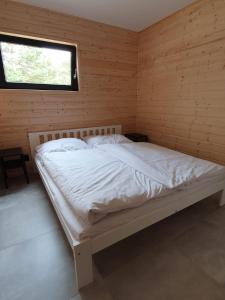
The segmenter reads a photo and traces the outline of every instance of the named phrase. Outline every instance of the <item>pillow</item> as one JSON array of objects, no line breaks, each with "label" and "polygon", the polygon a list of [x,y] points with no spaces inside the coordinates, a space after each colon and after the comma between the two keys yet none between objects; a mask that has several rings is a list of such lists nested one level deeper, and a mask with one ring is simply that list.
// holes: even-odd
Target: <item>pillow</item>
[{"label": "pillow", "polygon": [[113,134],[111,135],[106,135],[92,136],[88,136],[83,138],[88,145],[93,146],[104,144],[118,144],[127,143],[131,143],[133,142],[124,136],[119,134]]},{"label": "pillow", "polygon": [[64,152],[72,150],[76,150],[88,148],[88,146],[85,142],[80,139],[76,138],[61,138],[61,139],[49,141],[40,145],[37,146],[35,150],[37,152],[35,153],[42,154],[48,152]]}]

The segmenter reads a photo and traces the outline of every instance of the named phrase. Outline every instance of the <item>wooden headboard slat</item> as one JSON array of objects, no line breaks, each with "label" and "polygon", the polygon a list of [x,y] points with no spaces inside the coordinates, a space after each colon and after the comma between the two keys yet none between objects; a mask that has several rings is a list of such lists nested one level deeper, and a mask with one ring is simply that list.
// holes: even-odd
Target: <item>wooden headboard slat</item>
[{"label": "wooden headboard slat", "polygon": [[31,152],[32,157],[34,157],[35,152],[35,148],[39,145],[50,140],[55,140],[61,138],[67,138],[74,137],[81,138],[90,135],[106,135],[112,133],[113,133],[121,134],[121,125],[113,125],[109,126],[96,127],[88,128],[73,129],[63,130],[58,130],[42,132],[32,132],[28,134],[29,141]]}]

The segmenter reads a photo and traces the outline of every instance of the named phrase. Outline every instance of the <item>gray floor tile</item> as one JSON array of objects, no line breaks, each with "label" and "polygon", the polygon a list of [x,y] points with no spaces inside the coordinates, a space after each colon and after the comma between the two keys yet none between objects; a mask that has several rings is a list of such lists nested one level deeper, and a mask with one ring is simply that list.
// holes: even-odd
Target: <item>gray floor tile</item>
[{"label": "gray floor tile", "polygon": [[222,207],[221,207],[217,210],[210,214],[203,219],[209,223],[213,224],[218,227],[223,231],[225,232],[225,206],[224,206]]},{"label": "gray floor tile", "polygon": [[[183,235],[179,237],[176,242],[176,247],[194,263],[200,269],[201,269],[209,276],[214,280],[225,287],[225,232],[223,227],[222,231],[219,227],[207,222],[200,222],[196,227],[188,231]],[[225,211],[223,211],[224,217],[225,219]]]},{"label": "gray floor tile", "polygon": [[0,250],[28,239],[50,231],[58,227],[58,221],[44,190],[41,185],[40,181],[35,181],[28,185],[24,185],[10,190],[0,197]]},{"label": "gray floor tile", "polygon": [[107,285],[114,299],[121,300],[129,299],[130,300],[150,300],[174,300],[178,299],[187,300],[197,300],[201,299],[208,300],[215,300],[224,299],[225,292],[223,288],[218,287],[215,283],[197,269],[190,262],[188,259],[170,246],[166,249],[159,250],[155,253],[146,251],[144,255],[136,259],[131,263],[125,266],[117,272],[115,272],[106,278]]},{"label": "gray floor tile", "polygon": [[169,217],[162,221],[157,223],[118,243],[117,243],[95,255],[94,259],[103,277],[107,276],[113,272],[118,270],[140,255],[148,249],[155,251],[164,247],[166,248],[168,243],[173,243],[175,239],[183,234],[188,230],[199,224],[199,220],[203,219],[211,213],[219,209],[217,201],[213,198],[210,198],[203,201],[176,214]]},{"label": "gray floor tile", "polygon": [[7,300],[120,300],[181,300],[196,300],[200,299],[209,300],[225,300],[225,208],[219,208],[217,204],[217,197],[211,197],[108,248],[94,256],[94,261],[97,267],[94,275],[95,279],[94,283],[78,292],[75,287],[74,272],[74,263],[70,247],[66,241],[56,216],[40,181],[36,179],[32,181],[30,185],[25,185],[23,178],[11,182],[9,191],[0,191],[0,300]]},{"label": "gray floor tile", "polygon": [[106,287],[102,284],[91,284],[91,285],[81,290],[78,295],[73,298],[73,300],[113,300],[113,299]]},{"label": "gray floor tile", "polygon": [[57,230],[55,231],[27,241],[0,251],[0,299],[9,300],[38,300],[42,299],[51,300],[67,300],[73,297],[78,292],[75,290],[74,267],[72,253],[64,238],[63,234]]},{"label": "gray floor tile", "polygon": [[[139,243],[140,239],[139,240],[140,234],[136,234],[132,236],[115,244],[96,254],[93,257],[94,262],[95,262],[97,267],[103,278],[107,276],[113,272],[121,268],[128,263],[141,254],[143,250],[143,248],[141,243]],[[135,247],[133,246],[135,243]]]}]

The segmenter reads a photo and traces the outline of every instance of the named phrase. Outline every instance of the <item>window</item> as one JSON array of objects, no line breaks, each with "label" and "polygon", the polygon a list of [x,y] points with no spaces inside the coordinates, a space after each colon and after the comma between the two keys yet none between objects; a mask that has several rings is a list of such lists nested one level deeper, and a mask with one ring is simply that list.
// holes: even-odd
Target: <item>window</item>
[{"label": "window", "polygon": [[27,89],[50,90],[65,90],[78,91],[78,85],[76,65],[76,47],[71,45],[61,44],[6,35],[0,34],[0,89]]}]

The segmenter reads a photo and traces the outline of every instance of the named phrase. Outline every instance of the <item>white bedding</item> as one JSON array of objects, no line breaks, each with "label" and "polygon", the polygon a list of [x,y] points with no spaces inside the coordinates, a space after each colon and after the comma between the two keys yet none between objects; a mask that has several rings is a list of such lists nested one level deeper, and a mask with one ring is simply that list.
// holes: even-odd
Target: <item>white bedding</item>
[{"label": "white bedding", "polygon": [[222,180],[216,177],[203,179],[199,182],[192,183],[187,189],[172,192],[171,194],[165,197],[155,198],[136,208],[128,209],[107,215],[107,217],[92,225],[89,223],[82,220],[74,214],[61,192],[55,184],[38,158],[36,158],[36,163],[43,178],[48,186],[48,188],[53,196],[52,199],[53,203],[60,212],[63,219],[75,240],[80,241],[89,238],[95,238],[103,234],[135,220],[146,215],[150,215],[154,216],[159,210],[169,206],[174,208],[174,203],[179,200],[186,198],[190,195],[191,197],[196,194],[202,193],[203,190],[206,196],[208,192],[217,191],[219,190],[219,186],[225,186],[225,179]]},{"label": "white bedding", "polygon": [[91,147],[94,147],[98,145],[105,144],[120,144],[129,143],[133,143],[132,141],[127,138],[123,135],[119,134],[112,134],[108,135],[105,135],[89,136],[81,138]]},{"label": "white bedding", "polygon": [[225,168],[219,165],[192,157],[187,155],[148,143],[130,143],[132,144],[109,145],[101,145],[93,149],[86,149],[74,151],[69,151],[65,153],[45,153],[40,158],[43,166],[61,192],[67,203],[71,208],[75,215],[83,221],[81,222],[92,224],[98,221],[108,214],[134,207],[140,206],[151,199],[166,195],[176,190],[180,190],[184,189],[193,182],[215,178],[221,179],[225,179]]}]

